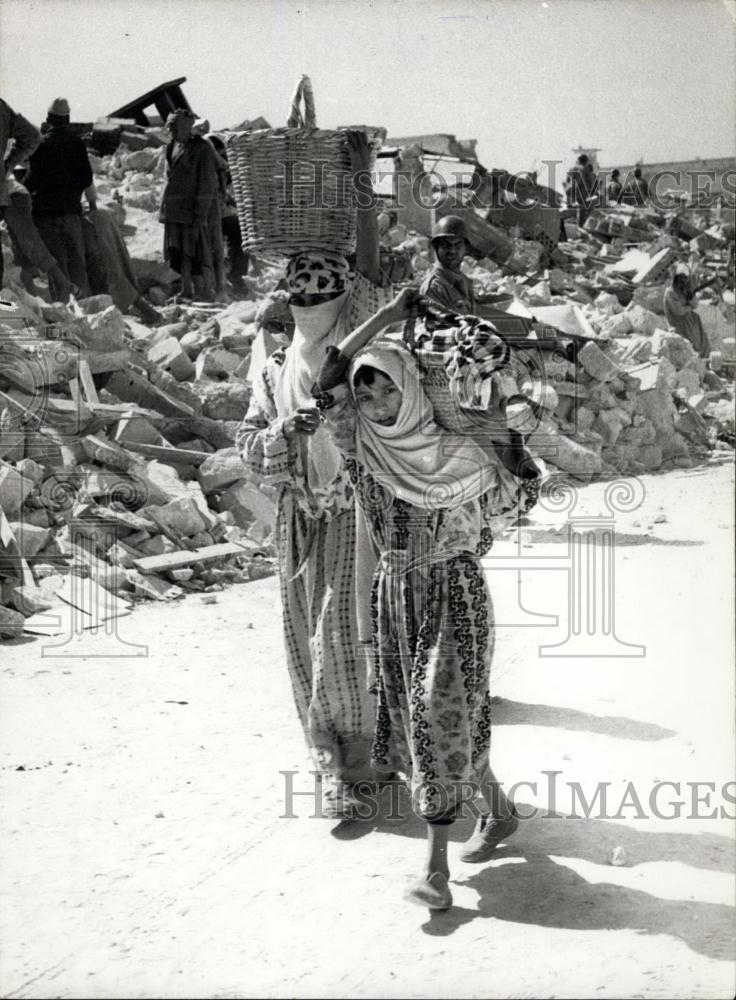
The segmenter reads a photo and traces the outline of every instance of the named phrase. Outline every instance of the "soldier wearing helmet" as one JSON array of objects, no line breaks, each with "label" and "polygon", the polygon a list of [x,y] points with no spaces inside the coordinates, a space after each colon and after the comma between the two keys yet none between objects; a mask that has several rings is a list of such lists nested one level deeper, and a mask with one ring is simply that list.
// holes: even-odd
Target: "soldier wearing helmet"
[{"label": "soldier wearing helmet", "polygon": [[432,270],[425,279],[421,287],[421,293],[440,307],[462,314],[472,314],[475,310],[475,302],[472,283],[461,271],[462,260],[471,251],[464,221],[458,216],[449,215],[442,218],[435,226],[432,233],[431,242],[436,258],[436,262]]}]

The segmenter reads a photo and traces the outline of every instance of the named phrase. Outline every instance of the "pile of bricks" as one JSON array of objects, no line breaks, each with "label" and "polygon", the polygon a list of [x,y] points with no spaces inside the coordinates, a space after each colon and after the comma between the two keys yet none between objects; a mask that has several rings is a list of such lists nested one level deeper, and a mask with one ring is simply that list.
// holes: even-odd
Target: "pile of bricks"
[{"label": "pile of bricks", "polygon": [[219,590],[227,582],[247,580],[274,572],[270,535],[274,516],[273,502],[245,480],[245,471],[234,444],[234,435],[251,398],[247,375],[254,332],[255,302],[233,303],[229,308],[168,306],[163,310],[165,323],[153,330],[121,314],[104,295],[81,301],[76,309],[27,298],[0,312],[0,632],[6,636],[37,624],[43,631],[44,617],[67,593],[66,575],[89,577],[115,597],[167,599],[189,592]]}]

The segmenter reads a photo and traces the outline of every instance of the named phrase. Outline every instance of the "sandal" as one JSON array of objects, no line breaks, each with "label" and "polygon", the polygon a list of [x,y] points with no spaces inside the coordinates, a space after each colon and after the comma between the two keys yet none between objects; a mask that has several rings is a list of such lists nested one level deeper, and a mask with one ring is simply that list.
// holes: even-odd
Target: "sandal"
[{"label": "sandal", "polygon": [[465,844],[459,856],[461,861],[472,863],[481,863],[489,860],[500,843],[510,837],[517,829],[519,825],[519,818],[514,806],[511,806],[511,815],[505,818],[495,818],[485,815],[479,817],[473,834]]},{"label": "sandal", "polygon": [[430,910],[441,911],[447,910],[452,906],[453,900],[448,884],[448,877],[440,872],[434,872],[414,882],[405,895],[406,900],[428,907]]}]

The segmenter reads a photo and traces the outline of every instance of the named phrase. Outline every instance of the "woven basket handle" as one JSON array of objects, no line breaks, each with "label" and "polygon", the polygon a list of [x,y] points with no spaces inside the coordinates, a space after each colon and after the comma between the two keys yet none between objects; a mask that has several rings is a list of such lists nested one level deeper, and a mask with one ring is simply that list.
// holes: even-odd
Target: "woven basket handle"
[{"label": "woven basket handle", "polygon": [[[316,128],[316,116],[314,98],[311,81],[307,75],[302,75],[291,102],[291,108],[286,127],[293,128]],[[304,109],[303,114],[300,106],[303,99]]]}]

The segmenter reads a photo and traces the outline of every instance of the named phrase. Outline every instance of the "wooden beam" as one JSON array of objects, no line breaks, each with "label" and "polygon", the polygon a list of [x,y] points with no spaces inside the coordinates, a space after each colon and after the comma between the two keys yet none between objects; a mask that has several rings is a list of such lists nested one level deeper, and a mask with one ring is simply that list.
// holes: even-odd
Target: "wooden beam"
[{"label": "wooden beam", "polygon": [[260,549],[254,542],[250,547],[239,543],[228,542],[211,545],[189,551],[181,551],[154,556],[140,558],[134,560],[135,567],[142,573],[157,573],[177,568],[181,568],[196,562],[207,562],[231,555],[247,555]]},{"label": "wooden beam", "polygon": [[168,464],[182,464],[194,466],[200,466],[213,453],[186,449],[181,449],[174,446],[163,446],[131,441],[123,441],[119,443],[127,450],[141,454],[149,458],[156,459]]}]

